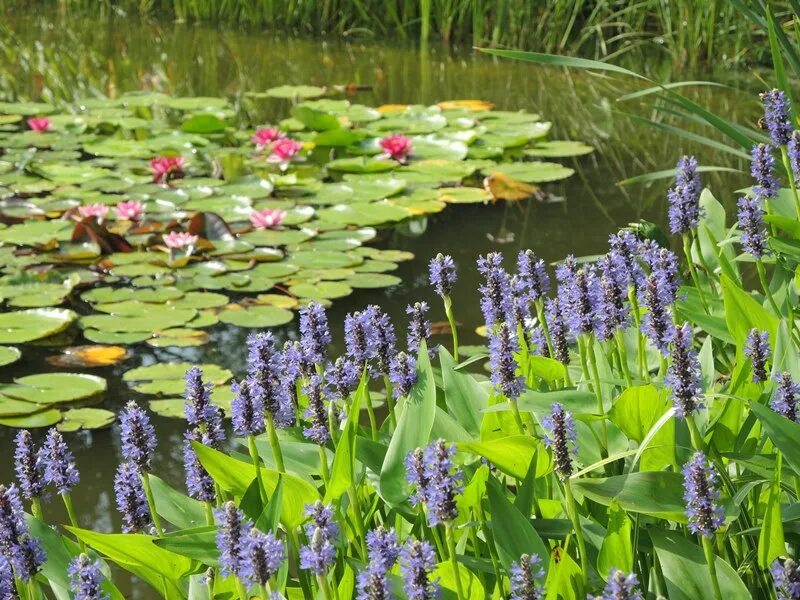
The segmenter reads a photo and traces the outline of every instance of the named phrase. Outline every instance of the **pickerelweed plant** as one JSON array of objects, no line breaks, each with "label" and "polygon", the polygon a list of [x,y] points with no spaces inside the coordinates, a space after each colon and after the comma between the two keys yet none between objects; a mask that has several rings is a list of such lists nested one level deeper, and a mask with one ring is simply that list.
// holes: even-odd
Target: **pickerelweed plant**
[{"label": "pickerelweed plant", "polygon": [[[551,272],[529,249],[519,253],[513,272],[498,252],[477,258],[487,347],[461,348],[461,363],[445,344],[433,346],[426,303],[409,305],[405,341],[382,309],[373,304],[346,316],[343,356],[328,355],[332,340],[324,307],[310,303],[301,310],[300,339],[280,346],[269,331],[250,336],[248,361],[234,385],[230,429],[199,367],[186,372],[185,494],[152,473],[156,433],[144,408],[129,402],[120,419],[122,461],[114,485],[123,533],[103,533],[81,528],[80,507],[73,508],[70,492],[79,482],[79,469],[62,434],[52,429],[40,445],[27,431],[17,436],[17,482],[0,487],[0,587],[4,598],[64,597],[69,588],[76,598],[122,598],[109,576],[108,561],[134,574],[164,598],[490,598],[764,598],[800,598],[795,521],[800,494],[800,384],[795,276],[800,250],[794,189],[781,187],[777,145],[793,140],[788,100],[775,91],[764,96],[767,123],[776,144],[754,148],[755,185],[739,202],[738,223],[731,225],[722,206],[700,182],[693,157],[681,157],[669,197],[671,225],[681,256],[632,227],[611,235],[608,253],[597,259],[567,257]],[[457,347],[454,286],[458,274],[452,258],[440,255],[430,263],[430,279],[453,330],[453,352]],[[71,524],[58,526],[47,498],[62,495]],[[748,290],[750,280],[760,282],[761,291]]]}]

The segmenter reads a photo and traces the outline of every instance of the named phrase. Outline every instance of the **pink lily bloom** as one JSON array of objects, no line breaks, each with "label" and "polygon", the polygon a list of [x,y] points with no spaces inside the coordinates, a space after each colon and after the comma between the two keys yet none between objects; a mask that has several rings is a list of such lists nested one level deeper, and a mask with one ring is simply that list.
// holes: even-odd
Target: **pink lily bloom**
[{"label": "pink lily bloom", "polygon": [[252,211],[249,215],[249,220],[255,229],[273,229],[280,225],[287,215],[283,210],[266,208],[260,211],[256,210]]},{"label": "pink lily bloom", "polygon": [[299,152],[302,148],[302,144],[290,138],[286,137],[278,140],[271,146],[271,153],[267,160],[268,162],[283,163],[287,163],[293,159]]},{"label": "pink lily bloom", "polygon": [[134,200],[119,202],[115,208],[117,219],[122,220],[139,221],[144,212],[144,205],[141,201]]},{"label": "pink lily bloom", "polygon": [[251,138],[251,141],[255,143],[258,151],[260,151],[273,142],[286,137],[284,133],[277,128],[258,128],[255,133]]},{"label": "pink lily bloom", "polygon": [[51,122],[49,118],[45,117],[39,118],[31,118],[26,121],[30,129],[37,132],[46,132],[50,130],[51,126]]},{"label": "pink lily bloom", "polygon": [[104,204],[96,203],[78,207],[78,212],[82,218],[94,217],[99,224],[102,224],[106,217],[109,211],[109,207]]},{"label": "pink lily bloom", "polygon": [[174,231],[162,236],[165,245],[171,250],[187,247],[192,248],[197,242],[200,236],[191,234],[187,232],[180,232]]},{"label": "pink lily bloom", "polygon": [[152,158],[150,162],[150,167],[153,174],[153,183],[167,183],[171,178],[180,177],[183,173],[183,167],[185,163],[183,157],[166,157],[165,156]]},{"label": "pink lily bloom", "polygon": [[382,138],[379,142],[380,147],[383,149],[384,153],[378,156],[380,158],[390,158],[402,163],[405,163],[412,150],[412,143],[410,138],[401,134],[395,134]]}]

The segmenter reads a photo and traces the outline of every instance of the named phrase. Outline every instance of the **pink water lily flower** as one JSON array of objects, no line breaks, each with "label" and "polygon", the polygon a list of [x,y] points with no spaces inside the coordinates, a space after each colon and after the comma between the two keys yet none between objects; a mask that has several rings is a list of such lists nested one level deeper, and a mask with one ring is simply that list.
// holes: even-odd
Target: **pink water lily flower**
[{"label": "pink water lily flower", "polygon": [[406,162],[408,157],[412,151],[412,143],[410,138],[401,134],[394,134],[383,138],[379,142],[380,147],[383,149],[384,153],[379,156],[379,158],[390,158],[402,163]]},{"label": "pink water lily flower", "polygon": [[150,167],[153,174],[153,183],[165,183],[174,178],[182,176],[185,162],[183,157],[168,157],[162,156],[151,159],[150,163]]},{"label": "pink water lily flower", "polygon": [[45,116],[40,118],[31,118],[26,121],[30,129],[37,132],[46,132],[50,130],[51,126],[51,120]]},{"label": "pink water lily flower", "polygon": [[173,231],[168,234],[164,234],[162,238],[166,246],[171,249],[178,249],[186,247],[193,247],[197,242],[200,236],[191,234],[187,232],[181,232]]},{"label": "pink water lily flower", "polygon": [[250,139],[255,143],[258,150],[262,150],[270,144],[278,140],[286,137],[284,133],[277,128],[258,128],[255,133]]},{"label": "pink water lily flower", "polygon": [[279,209],[275,209],[265,208],[266,209],[252,211],[249,215],[249,220],[255,229],[272,229],[280,225],[286,216],[285,212]]},{"label": "pink water lily flower", "polygon": [[276,141],[271,148],[271,153],[267,160],[270,162],[282,163],[286,163],[292,160],[299,152],[302,148],[302,144],[288,137],[284,137]]},{"label": "pink water lily flower", "polygon": [[144,212],[144,205],[142,202],[135,200],[129,200],[118,203],[115,208],[117,219],[124,220],[136,221],[140,220]]},{"label": "pink water lily flower", "polygon": [[102,223],[105,219],[109,211],[109,207],[104,204],[96,203],[78,207],[78,212],[82,218],[94,217],[98,223]]}]

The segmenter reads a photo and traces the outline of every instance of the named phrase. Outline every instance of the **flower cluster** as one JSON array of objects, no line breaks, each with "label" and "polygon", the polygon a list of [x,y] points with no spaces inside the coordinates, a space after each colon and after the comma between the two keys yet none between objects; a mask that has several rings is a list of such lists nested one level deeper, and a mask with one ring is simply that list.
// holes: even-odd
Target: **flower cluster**
[{"label": "flower cluster", "polygon": [[767,380],[767,374],[766,365],[771,355],[771,351],[768,332],[759,330],[754,328],[749,331],[746,340],[744,347],[744,354],[750,359],[753,373],[752,378],[753,382],[758,383],[763,382]]},{"label": "flower cluster", "polygon": [[522,554],[518,562],[513,563],[509,570],[511,585],[511,600],[542,600],[545,596],[545,591],[539,580],[543,579],[545,575],[544,569],[541,566],[541,558],[537,555]]},{"label": "flower cluster", "polygon": [[453,459],[456,451],[455,446],[449,446],[442,440],[437,440],[424,449],[418,449],[410,453],[406,458],[406,475],[408,483],[417,489],[410,499],[415,506],[423,504],[427,507],[427,517],[429,525],[433,526],[451,521],[457,516],[455,497],[461,492],[463,475],[455,466]]},{"label": "flower cluster", "polygon": [[503,257],[500,252],[493,252],[479,258],[477,262],[479,272],[484,276],[485,280],[479,289],[481,294],[480,305],[487,328],[491,328],[497,323],[502,321],[513,322],[514,317],[511,282],[511,278],[502,265]]},{"label": "flower cluster", "polygon": [[684,156],[679,161],[676,167],[676,185],[668,191],[670,231],[675,234],[685,234],[696,228],[701,216],[701,209],[699,203],[702,186],[697,169],[697,160],[692,156]]},{"label": "flower cluster", "polygon": [[437,563],[433,547],[429,542],[409,539],[404,545],[400,553],[400,569],[404,585],[404,590],[408,600],[434,600],[439,597],[440,587],[437,581],[431,580],[430,575]]},{"label": "flower cluster", "polygon": [[28,527],[23,510],[17,487],[13,485],[9,486],[0,485],[0,551],[10,562],[17,577],[26,582],[30,581],[40,569],[46,560],[46,556],[39,541],[31,536]]},{"label": "flower cluster", "polygon": [[596,597],[594,600],[643,600],[643,595],[639,588],[639,584],[637,576],[633,573],[626,574],[618,569],[612,569],[609,574],[606,585],[601,596]]},{"label": "flower cluster", "polygon": [[692,458],[683,468],[684,486],[684,499],[687,503],[686,511],[690,532],[711,538],[724,522],[724,514],[720,504],[719,475],[717,471],[702,452],[696,452]]},{"label": "flower cluster", "polygon": [[700,363],[696,352],[692,346],[693,342],[692,327],[688,324],[684,324],[675,330],[674,340],[671,351],[671,363],[665,378],[665,384],[670,387],[676,418],[685,418],[702,408],[702,392]]},{"label": "flower cluster", "polygon": [[577,436],[574,419],[571,413],[567,412],[560,403],[553,403],[550,415],[544,417],[541,422],[547,433],[544,441],[546,446],[552,450],[554,462],[554,467],[558,475],[563,480],[567,480],[573,473],[573,463],[572,454],[577,452]]},{"label": "flower cluster", "polygon": [[800,401],[800,385],[793,380],[791,374],[787,372],[781,372],[774,377],[777,383],[775,391],[771,400],[770,405],[774,411],[790,420],[794,422],[800,422],[800,414],[798,411],[798,404]]},{"label": "flower cluster", "polygon": [[794,559],[786,558],[782,564],[780,560],[775,560],[771,566],[770,570],[772,574],[774,582],[778,600],[797,600],[800,596],[800,566]]},{"label": "flower cluster", "polygon": [[429,262],[429,281],[438,295],[444,298],[450,296],[457,279],[457,273],[454,261],[451,256],[439,254]]},{"label": "flower cluster", "polygon": [[516,400],[523,392],[525,385],[525,378],[517,374],[518,366],[515,354],[519,349],[516,332],[511,330],[510,326],[504,321],[494,331],[489,334],[490,366],[491,379],[497,390],[510,400]]},{"label": "flower cluster", "polygon": [[358,590],[357,599],[362,600],[377,600],[391,598],[393,593],[389,573],[397,561],[401,550],[397,534],[391,529],[387,530],[381,527],[373,531],[368,532],[366,536],[366,542],[369,560],[368,565],[358,576]]},{"label": "flower cluster", "polygon": [[216,497],[214,480],[201,464],[191,443],[196,442],[217,449],[225,439],[222,409],[210,402],[211,386],[203,383],[201,370],[195,366],[185,373],[185,403],[184,410],[188,425],[184,438],[183,455],[187,489],[191,497],[204,502],[213,503]]},{"label": "flower cluster", "polygon": [[335,561],[336,551],[334,544],[339,536],[339,526],[333,518],[333,508],[318,501],[314,504],[306,506],[305,514],[311,519],[304,528],[309,543],[300,549],[300,568],[309,570],[318,575],[324,575]]},{"label": "flower cluster", "polygon": [[769,133],[773,143],[777,146],[787,145],[789,141],[793,131],[791,123],[791,104],[786,94],[782,90],[774,89],[769,91],[761,93],[760,98],[764,107],[764,124]]},{"label": "flower cluster", "polygon": [[68,569],[68,573],[70,584],[70,588],[74,595],[75,600],[110,600],[110,595],[103,592],[101,587],[104,578],[98,561],[93,561],[87,554],[81,554],[70,562]]}]

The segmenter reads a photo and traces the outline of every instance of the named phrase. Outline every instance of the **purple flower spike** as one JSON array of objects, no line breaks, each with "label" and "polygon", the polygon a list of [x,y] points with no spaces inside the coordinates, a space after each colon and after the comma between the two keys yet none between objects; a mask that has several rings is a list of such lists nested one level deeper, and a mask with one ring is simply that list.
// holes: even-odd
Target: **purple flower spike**
[{"label": "purple flower spike", "polygon": [[757,144],[753,146],[752,152],[751,175],[755,181],[755,185],[752,192],[757,196],[772,198],[776,196],[780,187],[779,183],[774,173],[775,163],[772,146],[765,144]]},{"label": "purple flower spike", "polygon": [[48,432],[43,446],[40,450],[41,459],[45,466],[45,481],[55,487],[59,494],[66,494],[80,481],[79,473],[75,465],[74,456],[67,446],[61,433],[52,427]]},{"label": "purple flower spike", "polygon": [[152,458],[156,448],[157,442],[155,430],[146,412],[133,401],[129,401],[119,416],[122,453],[125,460],[130,461],[141,471],[151,471]]},{"label": "purple flower spike", "polygon": [[791,122],[791,104],[789,99],[782,90],[774,89],[760,94],[760,98],[764,107],[764,125],[769,132],[773,142],[777,146],[787,145],[790,139],[793,130]]},{"label": "purple flower spike", "polygon": [[609,574],[608,580],[602,595],[596,598],[596,600],[643,600],[643,596],[638,587],[639,584],[637,576],[633,573],[627,574],[617,569],[612,569]]},{"label": "purple flower spike", "polygon": [[487,328],[491,328],[500,321],[514,321],[513,299],[510,276],[502,266],[503,256],[500,252],[493,252],[477,259],[478,271],[485,277],[485,282],[480,286],[481,298],[480,304]]},{"label": "purple flower spike", "polygon": [[598,339],[605,341],[611,339],[618,330],[623,329],[629,322],[629,311],[627,305],[627,279],[617,271],[610,257],[606,256],[598,262],[600,273],[599,288],[597,311],[598,316],[597,335]]},{"label": "purple flower spike", "polygon": [[642,319],[641,330],[662,354],[667,355],[669,351],[669,346],[675,336],[676,328],[673,319],[671,307],[667,303],[662,292],[662,287],[657,276],[652,274],[646,278],[644,287],[641,291],[640,302],[647,310]]},{"label": "purple flower spike", "polygon": [[439,254],[429,262],[429,279],[431,284],[438,295],[442,297],[450,296],[457,279],[457,272],[452,256]]},{"label": "purple flower spike", "polygon": [[293,341],[287,340],[284,344],[283,349],[278,358],[280,367],[281,378],[286,382],[288,386],[293,387],[296,383],[304,374],[313,370],[313,364],[306,360],[304,350],[302,344],[298,341]]},{"label": "purple flower spike", "polygon": [[191,444],[192,441],[201,441],[197,436],[197,432],[191,430],[186,432],[184,439],[183,455],[186,480],[186,485],[189,496],[199,501],[213,503],[216,498],[215,484],[213,479],[200,462]]},{"label": "purple flower spike", "polygon": [[343,357],[338,357],[334,363],[329,363],[325,369],[326,394],[330,399],[345,400],[357,386],[361,375],[356,365],[351,361]]},{"label": "purple flower spike", "polygon": [[676,418],[682,419],[698,411],[703,406],[701,380],[701,371],[697,353],[692,347],[693,340],[692,327],[688,323],[676,328],[671,355],[671,363],[665,378],[665,384],[671,388],[671,394]]},{"label": "purple flower spike", "polygon": [[315,504],[306,506],[306,515],[310,517],[310,522],[306,524],[305,531],[309,544],[300,548],[300,568],[310,570],[317,575],[324,575],[335,562],[336,552],[333,542],[339,537],[339,528],[334,520],[332,507],[323,505],[319,500]]},{"label": "purple flower spike", "polygon": [[699,200],[702,190],[702,186],[697,169],[697,161],[694,157],[684,156],[678,162],[676,168],[676,184],[668,193],[670,230],[673,234],[684,234],[696,228],[702,215]]},{"label": "purple flower spike", "polygon": [[16,437],[16,447],[14,456],[16,473],[22,495],[27,499],[41,498],[45,486],[44,473],[44,465],[41,457],[36,451],[31,434],[28,430],[20,430]]},{"label": "purple flower spike", "polygon": [[250,335],[247,340],[248,350],[248,370],[250,382],[250,391],[253,396],[258,398],[271,418],[278,427],[290,427],[294,422],[294,405],[288,381],[284,376],[285,365],[283,356],[276,348],[273,335],[269,332]]},{"label": "purple flower spike", "polygon": [[16,544],[21,536],[28,532],[27,524],[25,520],[22,505],[17,487],[13,485],[9,486],[0,485],[0,546],[1,554],[8,555],[12,546]]},{"label": "purple flower spike", "polygon": [[407,349],[410,354],[417,355],[422,342],[425,341],[427,346],[430,336],[430,322],[425,318],[425,314],[428,312],[429,308],[426,302],[416,302],[415,304],[407,306],[406,313],[410,315],[408,332],[407,337]]},{"label": "purple flower spike", "polygon": [[103,593],[101,586],[104,579],[99,562],[92,561],[87,554],[81,554],[69,563],[68,570],[70,585],[70,589],[74,596],[75,600],[109,600],[111,595]]},{"label": "purple flower spike", "polygon": [[204,384],[202,378],[202,371],[196,367],[192,367],[185,375],[186,387],[185,396],[186,400],[185,407],[185,416],[190,427],[202,433],[204,438],[209,441],[203,442],[212,447],[218,447],[225,439],[223,420],[224,413],[221,408],[211,403],[211,384]]},{"label": "purple flower spike", "polygon": [[12,546],[11,551],[11,559],[15,573],[21,580],[27,583],[38,573],[42,566],[46,561],[46,555],[39,540],[32,537],[26,533],[19,538],[16,545]]},{"label": "purple flower spike", "polygon": [[555,469],[560,479],[565,480],[572,476],[573,466],[572,454],[577,452],[577,435],[573,416],[564,410],[563,406],[559,403],[553,403],[551,414],[542,418],[541,423],[547,433],[544,441],[546,446],[552,450]]},{"label": "purple flower spike", "polygon": [[710,464],[703,452],[696,452],[690,462],[685,465],[683,470],[686,507],[686,512],[689,522],[690,532],[711,538],[724,522],[724,514],[722,508],[719,504],[720,495],[719,484],[719,475],[714,466]]},{"label": "purple flower spike", "polygon": [[800,599],[800,566],[794,559],[788,558],[781,564],[781,560],[775,560],[772,565],[770,570],[773,576],[775,586],[778,600],[796,600]]},{"label": "purple flower spike", "polygon": [[641,241],[629,230],[624,229],[609,237],[609,260],[613,266],[615,274],[615,280],[625,283],[625,287],[632,286],[635,291],[642,287],[646,276],[640,262]]},{"label": "purple flower spike", "polygon": [[793,177],[796,185],[800,180],[800,131],[794,130],[788,144],[788,155]]},{"label": "purple flower spike", "polygon": [[741,232],[740,241],[744,250],[758,260],[768,254],[769,250],[767,244],[767,232],[764,220],[763,200],[759,196],[753,197],[746,196],[738,199],[738,225]]},{"label": "purple flower spike", "polygon": [[520,280],[524,285],[530,296],[530,300],[534,302],[544,298],[550,289],[550,279],[547,273],[544,260],[537,258],[533,251],[529,249],[519,252],[517,259],[517,273]]},{"label": "purple flower spike", "polygon": [[417,380],[416,359],[413,355],[398,351],[391,363],[389,376],[393,387],[393,396],[397,399],[407,396],[410,392]]},{"label": "purple flower spike", "polygon": [[323,397],[323,385],[322,378],[318,375],[313,375],[303,390],[308,398],[308,406],[305,413],[305,417],[310,420],[311,426],[304,429],[303,433],[306,438],[321,446],[327,444],[331,439],[327,421],[327,415],[324,404]]},{"label": "purple flower spike", "polygon": [[511,600],[540,600],[544,598],[545,590],[538,580],[544,579],[545,573],[541,566],[541,558],[537,555],[522,554],[518,562],[513,563],[509,570],[511,585]]},{"label": "purple flower spike", "polygon": [[569,327],[564,316],[561,301],[557,298],[547,300],[546,309],[546,317],[551,339],[551,343],[553,347],[553,358],[565,365],[568,365],[570,361],[569,350]]},{"label": "purple flower spike", "polygon": [[241,567],[242,579],[250,586],[265,585],[272,577],[276,575],[286,557],[285,545],[271,533],[263,533],[256,529],[251,529],[245,542]]},{"label": "purple flower spike", "polygon": [[264,407],[262,398],[252,393],[250,380],[246,379],[239,382],[233,382],[231,386],[234,396],[231,406],[232,425],[235,433],[240,436],[257,435],[265,431]]},{"label": "purple flower spike", "polygon": [[418,489],[411,499],[412,504],[417,505],[424,502],[428,509],[427,516],[429,525],[433,527],[441,523],[452,521],[458,514],[455,498],[463,489],[462,483],[463,475],[455,466],[453,459],[456,451],[455,446],[449,446],[441,439],[429,445],[424,451],[419,449],[410,453],[406,459],[407,481]]},{"label": "purple flower spike", "polygon": [[753,374],[752,378],[753,382],[758,383],[763,382],[767,380],[767,374],[766,365],[771,355],[771,351],[768,332],[759,330],[754,328],[750,330],[747,336],[744,348],[744,353],[751,361]]},{"label": "purple flower spike", "polygon": [[392,587],[388,576],[389,572],[397,561],[400,551],[399,540],[394,530],[386,530],[382,527],[367,534],[366,541],[369,557],[368,567],[358,575],[358,590],[357,599],[362,600],[372,600],[387,599],[392,597]]},{"label": "purple flower spike", "polygon": [[314,364],[322,364],[327,354],[327,348],[332,340],[324,307],[320,304],[312,302],[300,310],[300,323],[301,341],[307,359]]},{"label": "purple flower spike", "polygon": [[790,373],[783,372],[776,375],[777,386],[770,403],[771,408],[777,413],[794,422],[800,422],[798,411],[798,403],[800,400],[800,385],[793,381]]},{"label": "purple flower spike", "polygon": [[122,529],[123,533],[134,533],[147,532],[150,528],[152,521],[139,470],[133,463],[125,462],[119,466],[114,479],[114,486],[117,508],[122,517],[123,522]]},{"label": "purple flower spike", "polygon": [[515,354],[519,349],[516,332],[512,332],[508,324],[504,322],[500,324],[494,332],[489,335],[490,339],[489,343],[490,357],[489,364],[492,384],[509,400],[516,400],[522,393],[525,387],[525,378],[517,374],[518,366]]},{"label": "purple flower spike", "polygon": [[400,556],[400,569],[403,581],[405,594],[408,600],[434,600],[438,598],[440,593],[440,587],[437,581],[432,581],[430,575],[437,565],[436,557],[432,546],[429,542],[409,539],[402,548]]},{"label": "purple flower spike", "polygon": [[375,342],[375,365],[377,373],[385,375],[389,374],[391,360],[395,352],[396,337],[394,326],[389,316],[376,307],[373,313],[374,322],[373,327]]},{"label": "purple flower spike", "polygon": [[600,288],[594,267],[589,265],[579,268],[574,258],[570,254],[558,268],[556,274],[560,284],[559,289],[559,295],[563,295],[564,301],[564,314],[571,331],[574,335],[591,334],[596,330],[598,324],[597,312]]},{"label": "purple flower spike", "polygon": [[214,512],[218,527],[216,538],[216,545],[220,555],[220,572],[224,577],[234,575],[240,577],[248,570],[244,566],[247,559],[246,553],[248,537],[253,525],[237,507],[233,502],[229,501]]},{"label": "purple flower spike", "polygon": [[377,341],[375,333],[376,307],[369,305],[366,309],[348,314],[345,318],[344,328],[345,334],[346,356],[352,360],[360,371],[377,355]]},{"label": "purple flower spike", "polygon": [[0,598],[7,600],[19,600],[14,580],[14,575],[12,567],[8,559],[4,554],[0,554]]}]

